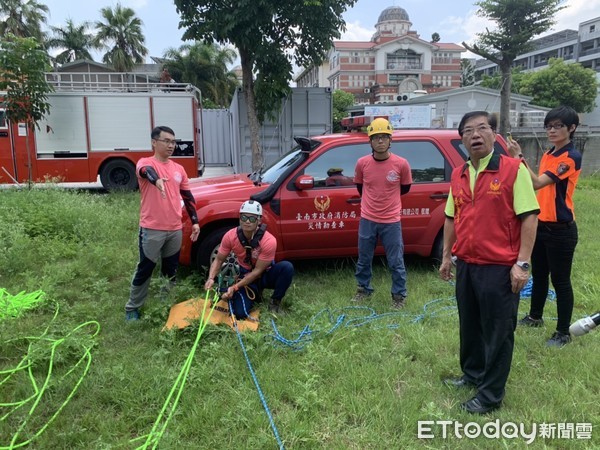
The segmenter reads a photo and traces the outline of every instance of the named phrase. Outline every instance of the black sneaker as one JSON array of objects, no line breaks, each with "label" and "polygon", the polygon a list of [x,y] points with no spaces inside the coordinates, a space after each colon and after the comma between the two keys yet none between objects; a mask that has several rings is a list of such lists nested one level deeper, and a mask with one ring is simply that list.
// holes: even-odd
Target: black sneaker
[{"label": "black sneaker", "polygon": [[547,342],[547,346],[554,347],[562,347],[567,344],[571,342],[571,338],[570,334],[564,334],[558,331],[557,330]]},{"label": "black sneaker", "polygon": [[400,295],[402,294],[392,294],[392,307],[396,309],[401,309],[405,307],[406,303],[406,296]]},{"label": "black sneaker", "polygon": [[372,293],[363,287],[359,286],[357,289],[356,293],[352,299],[350,300],[353,302],[361,302],[365,300],[367,300],[371,297]]},{"label": "black sneaker", "polygon": [[524,318],[519,321],[519,325],[522,325],[532,327],[542,327],[544,322],[542,318],[538,319],[532,318],[530,315],[526,315]]},{"label": "black sneaker", "polygon": [[278,299],[271,298],[268,306],[269,312],[270,312],[274,314],[282,314],[283,312],[281,305],[281,300],[276,300]]},{"label": "black sneaker", "polygon": [[126,318],[125,316],[126,321],[130,322],[140,320],[140,315],[139,310],[135,309],[134,310],[128,311],[126,311]]}]

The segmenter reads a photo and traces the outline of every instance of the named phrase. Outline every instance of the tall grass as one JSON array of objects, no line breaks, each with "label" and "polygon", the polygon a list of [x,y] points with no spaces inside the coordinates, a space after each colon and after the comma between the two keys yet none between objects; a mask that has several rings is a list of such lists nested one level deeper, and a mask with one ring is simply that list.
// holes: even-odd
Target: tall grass
[{"label": "tall grass", "polygon": [[[600,448],[600,362],[598,357],[600,333],[597,329],[559,350],[544,346],[555,327],[556,304],[547,304],[545,328],[517,330],[514,358],[503,408],[484,418],[462,412],[458,406],[473,393],[446,388],[440,380],[458,373],[458,326],[451,285],[440,280],[429,260],[407,257],[409,300],[404,312],[391,313],[390,278],[384,260],[377,259],[374,269],[375,294],[368,304],[358,306],[349,304],[355,288],[353,260],[297,262],[294,283],[285,299],[287,315],[275,318],[277,334],[263,305],[259,332],[243,334],[243,342],[285,447],[300,449],[464,448]],[[32,438],[64,403],[61,412],[28,447],[38,449],[132,449],[142,445],[151,429],[187,357],[198,330],[197,325],[181,331],[161,333],[171,303],[202,295],[203,276],[182,267],[178,283],[167,303],[159,300],[160,281],[155,278],[142,320],[135,324],[124,323],[124,309],[130,281],[137,259],[138,193],[102,195],[56,189],[26,191],[0,190],[0,287],[12,293],[44,290],[48,302],[18,319],[0,320],[0,405],[22,401],[35,392],[31,379],[42,385],[51,364],[53,370],[48,389],[32,413],[30,403],[4,418],[11,406],[0,406],[0,447],[8,447],[16,431],[22,428],[16,443]],[[201,339],[180,402],[159,442],[160,449],[277,449],[277,443],[234,332],[225,327],[208,327]],[[580,235],[573,270],[576,302],[574,320],[600,309],[599,243],[595,236],[600,226],[600,182],[584,178],[575,194]],[[568,439],[555,430],[554,437],[539,437],[529,446],[522,437],[458,439],[452,427],[445,439],[434,426],[435,438],[417,438],[418,421],[453,421],[483,425],[498,419],[500,424],[523,423],[527,429],[539,424],[593,424],[591,439]],[[92,347],[90,372],[74,368],[84,349]],[[295,351],[274,337],[295,340],[305,330],[302,350]],[[87,329],[71,332],[88,320],[100,323],[99,336]],[[31,376],[16,368],[26,353],[32,366]],[[50,342],[65,341],[52,355]],[[73,397],[66,401],[78,380],[82,381]],[[520,315],[528,311],[528,300],[522,301]]]}]

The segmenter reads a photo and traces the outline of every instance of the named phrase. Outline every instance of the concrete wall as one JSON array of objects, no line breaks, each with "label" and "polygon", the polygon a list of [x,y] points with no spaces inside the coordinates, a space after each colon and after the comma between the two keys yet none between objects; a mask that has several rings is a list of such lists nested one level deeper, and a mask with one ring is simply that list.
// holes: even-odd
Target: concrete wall
[{"label": "concrete wall", "polygon": [[[574,142],[576,147],[582,154],[582,175],[600,175],[600,127],[580,127],[576,132],[574,136]],[[515,129],[512,133],[513,138],[519,142],[529,165],[537,171],[543,152],[550,148],[549,143],[546,138],[546,133],[542,130],[539,132],[533,132],[530,130],[523,130]]]}]

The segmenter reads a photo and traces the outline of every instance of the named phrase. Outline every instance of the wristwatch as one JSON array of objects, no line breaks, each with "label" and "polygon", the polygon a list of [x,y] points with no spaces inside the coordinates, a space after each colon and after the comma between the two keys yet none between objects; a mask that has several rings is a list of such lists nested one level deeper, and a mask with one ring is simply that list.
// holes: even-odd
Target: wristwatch
[{"label": "wristwatch", "polygon": [[516,264],[518,266],[522,269],[528,271],[529,271],[530,267],[530,264],[526,261],[517,261]]}]

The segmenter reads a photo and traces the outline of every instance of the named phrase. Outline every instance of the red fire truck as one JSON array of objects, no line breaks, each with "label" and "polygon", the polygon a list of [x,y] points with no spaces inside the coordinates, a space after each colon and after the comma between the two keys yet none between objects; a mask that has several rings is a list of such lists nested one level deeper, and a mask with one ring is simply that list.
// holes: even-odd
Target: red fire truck
[{"label": "red fire truck", "polygon": [[55,89],[49,94],[50,112],[40,123],[32,134],[23,123],[10,123],[1,104],[4,93],[0,92],[0,183],[20,183],[26,181],[96,182],[99,178],[106,189],[136,189],[135,163],[142,157],[152,155],[150,134],[153,127],[159,125],[170,126],[176,132],[177,146],[172,158],[184,167],[189,177],[196,177],[201,174],[199,138],[200,122],[199,106],[200,92],[194,86],[176,83],[166,85],[152,82],[149,78],[118,73],[47,73],[47,80]]}]

